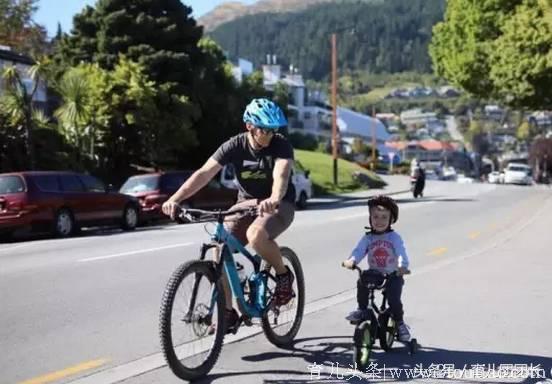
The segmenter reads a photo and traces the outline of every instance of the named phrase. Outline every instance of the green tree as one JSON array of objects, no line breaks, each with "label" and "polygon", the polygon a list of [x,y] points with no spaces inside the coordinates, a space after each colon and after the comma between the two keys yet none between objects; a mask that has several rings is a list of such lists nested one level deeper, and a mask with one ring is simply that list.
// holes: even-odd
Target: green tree
[{"label": "green tree", "polygon": [[31,169],[35,169],[36,165],[35,152],[35,146],[33,134],[36,125],[44,125],[44,115],[34,107],[33,100],[40,84],[44,82],[49,70],[49,60],[46,58],[38,59],[35,64],[27,69],[27,74],[32,81],[32,87],[29,91],[23,82],[22,75],[15,66],[11,66],[5,67],[2,76],[5,82],[5,93],[1,100],[0,107],[9,118],[8,122],[19,131],[24,139],[26,151],[28,156],[28,163],[25,165]]},{"label": "green tree", "polygon": [[64,64],[76,65],[82,61],[99,63],[102,68],[113,69],[118,61],[118,56],[122,54],[143,66],[150,79],[160,84],[170,84],[171,91],[181,94],[188,94],[196,73],[200,68],[200,51],[198,44],[202,34],[202,30],[191,16],[191,8],[185,5],[179,0],[146,0],[132,3],[122,0],[99,0],[93,8],[88,6],[74,17],[74,27],[69,36],[65,37],[60,45],[60,59]]},{"label": "green tree", "polygon": [[37,4],[38,0],[0,0],[0,45],[4,45],[13,48],[16,52],[34,55],[45,52],[47,36],[45,28],[33,21],[32,16],[38,8]]},{"label": "green tree", "polygon": [[[153,97],[155,108],[151,108],[152,115],[142,112],[145,117],[135,116],[137,126],[145,127],[147,119],[149,129],[163,129],[167,131],[153,134],[158,145],[142,155],[141,161],[158,161],[165,157],[165,163],[189,167],[200,164],[219,144],[241,128],[241,114],[251,93],[236,84],[231,74],[230,68],[220,47],[210,39],[201,39],[202,30],[191,16],[191,8],[182,4],[180,0],[146,0],[138,2],[130,2],[119,0],[99,0],[94,8],[88,7],[75,17],[71,34],[63,38],[55,55],[61,69],[76,65],[81,62],[96,63],[103,69],[110,71],[117,65],[118,55],[122,54],[132,62],[140,65],[157,90]],[[115,102],[110,107],[112,111],[111,124],[117,124],[124,120],[125,110],[133,105]],[[145,134],[143,130],[122,129],[124,125],[110,128],[114,132],[121,129],[126,141],[132,137],[133,142],[142,140],[136,133]],[[174,147],[180,145],[180,150],[161,152],[163,156],[150,154],[167,147]],[[176,132],[189,132],[177,140],[168,133],[176,127]],[[135,154],[132,149],[128,155]],[[187,130],[191,127],[194,132]]]},{"label": "green tree", "polygon": [[519,140],[526,141],[528,140],[531,134],[531,125],[526,121],[523,122],[523,123],[519,125],[516,132],[516,136]]},{"label": "green tree", "polygon": [[129,172],[130,163],[157,167],[161,165],[175,166],[181,154],[197,144],[194,133],[190,128],[197,113],[186,97],[173,94],[167,85],[157,86],[145,73],[145,67],[122,56],[112,71],[105,70],[94,64],[82,64],[68,71],[60,81],[58,90],[64,102],[56,112],[62,133],[86,158],[77,157],[77,161],[84,166],[91,164],[107,173],[111,180],[123,177]]},{"label": "green tree", "polygon": [[82,68],[75,68],[67,72],[63,77],[59,85],[59,91],[63,99],[63,103],[55,114],[58,119],[62,134],[68,142],[75,146],[78,154],[84,153],[85,149],[83,146],[84,142],[84,131],[90,121],[89,95],[90,85],[87,76],[82,70]]},{"label": "green tree", "polygon": [[494,41],[492,52],[490,56],[491,66],[490,77],[500,98],[517,107],[529,107],[537,109],[546,109],[552,105],[552,54],[552,26],[547,18],[547,5],[544,1],[534,0],[526,0],[516,10],[515,14],[504,23],[502,35]]},{"label": "green tree", "polygon": [[550,106],[550,87],[552,83],[552,69],[551,50],[552,38],[550,16],[550,2],[546,0],[486,0],[482,1],[460,0],[448,0],[445,16],[445,20],[434,27],[430,53],[436,74],[445,78],[455,85],[482,99],[495,98],[516,107],[546,108]]}]

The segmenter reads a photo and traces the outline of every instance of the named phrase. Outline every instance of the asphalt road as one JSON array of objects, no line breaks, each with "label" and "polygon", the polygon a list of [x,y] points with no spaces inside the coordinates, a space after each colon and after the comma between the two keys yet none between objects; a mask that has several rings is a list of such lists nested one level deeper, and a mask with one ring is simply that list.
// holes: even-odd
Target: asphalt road
[{"label": "asphalt road", "polygon": [[[400,217],[396,228],[406,241],[414,273],[408,278],[404,294],[406,319],[423,348],[416,356],[410,356],[400,347],[390,353],[377,352],[373,363],[398,368],[428,367],[432,364],[450,364],[459,369],[488,364],[539,364],[552,379],[552,337],[549,332],[552,316],[549,307],[552,280],[548,275],[552,262],[550,258],[552,209],[551,190],[538,188],[429,182],[424,199],[414,200],[407,193],[395,195],[400,205]],[[139,229],[131,234],[114,231],[92,232],[77,238],[61,240],[50,239],[0,244],[0,383],[171,383],[181,382],[163,364],[158,339],[158,310],[165,283],[178,264],[196,257],[199,244],[208,238],[202,225],[173,225]],[[251,337],[225,346],[216,368],[205,382],[230,383],[258,383],[347,382],[346,366],[351,363],[351,327],[343,318],[354,306],[355,275],[339,267],[340,261],[347,257],[368,223],[364,198],[353,196],[338,202],[320,201],[308,210],[298,213],[292,228],[281,237],[280,242],[293,248],[299,254],[305,273],[307,292],[307,314],[294,349],[280,350],[271,346],[256,327],[241,330],[237,337]],[[340,379],[332,369],[338,362],[342,368]],[[320,377],[316,377],[315,364],[320,366]],[[522,382],[503,378],[498,382]]]}]

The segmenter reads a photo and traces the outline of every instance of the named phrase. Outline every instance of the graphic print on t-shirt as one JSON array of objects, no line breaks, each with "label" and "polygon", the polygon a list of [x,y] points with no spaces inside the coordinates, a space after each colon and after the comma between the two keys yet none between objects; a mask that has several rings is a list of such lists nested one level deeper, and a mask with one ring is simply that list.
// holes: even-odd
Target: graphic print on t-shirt
[{"label": "graphic print on t-shirt", "polygon": [[389,262],[390,263],[394,261],[393,255],[394,255],[392,242],[384,240],[378,240],[371,242],[367,250],[369,257],[369,261],[370,265],[375,266],[379,268],[385,268]]},{"label": "graphic print on t-shirt", "polygon": [[240,180],[263,180],[267,179],[271,171],[270,162],[270,158],[261,157],[258,161],[244,160],[243,159],[242,166],[240,169]]}]

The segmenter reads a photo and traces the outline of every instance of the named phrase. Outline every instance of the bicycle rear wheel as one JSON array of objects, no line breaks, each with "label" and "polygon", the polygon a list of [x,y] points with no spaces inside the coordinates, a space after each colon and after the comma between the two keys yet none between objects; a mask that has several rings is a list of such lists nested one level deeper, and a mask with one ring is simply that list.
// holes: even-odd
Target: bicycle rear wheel
[{"label": "bicycle rear wheel", "polygon": [[[293,289],[295,293],[295,297],[286,305],[278,308],[270,308],[266,314],[262,319],[262,327],[266,337],[273,344],[279,347],[285,347],[292,343],[300,328],[304,312],[305,296],[305,288],[303,271],[299,260],[294,251],[286,247],[280,248],[284,263],[292,271],[294,277]],[[274,292],[276,282],[271,279],[267,283],[269,292]],[[270,273],[275,275],[275,270],[271,268]],[[268,267],[267,262],[263,262],[264,267]]]},{"label": "bicycle rear wheel", "polygon": [[184,380],[195,380],[204,376],[211,370],[219,356],[222,347],[224,336],[224,316],[225,300],[220,279],[216,278],[211,262],[194,260],[183,264],[173,273],[164,291],[160,312],[160,333],[162,349],[168,365],[175,375]]}]

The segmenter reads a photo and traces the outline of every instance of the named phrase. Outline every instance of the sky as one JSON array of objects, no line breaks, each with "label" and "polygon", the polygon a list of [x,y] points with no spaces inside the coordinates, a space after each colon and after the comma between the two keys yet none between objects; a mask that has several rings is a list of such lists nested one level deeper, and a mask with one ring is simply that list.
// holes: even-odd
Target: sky
[{"label": "sky", "polygon": [[[39,24],[44,25],[47,29],[50,38],[56,34],[58,22],[60,22],[64,32],[70,32],[72,25],[72,19],[75,14],[80,12],[86,5],[94,5],[97,0],[39,0],[37,4],[39,8],[34,16],[34,20]],[[214,8],[218,5],[229,0],[184,0],[183,3],[193,8],[193,17],[197,18],[201,16]],[[256,0],[238,0],[246,4],[251,4],[256,2]]]}]

